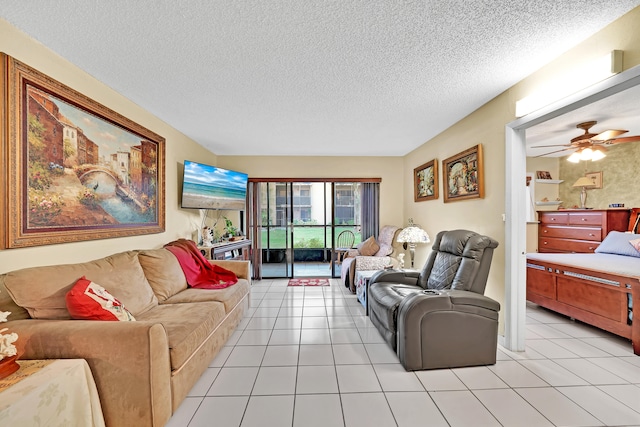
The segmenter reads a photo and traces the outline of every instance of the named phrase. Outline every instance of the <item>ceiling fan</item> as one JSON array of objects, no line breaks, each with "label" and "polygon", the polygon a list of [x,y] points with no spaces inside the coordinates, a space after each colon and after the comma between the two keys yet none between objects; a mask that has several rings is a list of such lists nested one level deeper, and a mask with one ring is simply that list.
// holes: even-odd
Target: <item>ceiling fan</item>
[{"label": "ceiling fan", "polygon": [[599,133],[590,133],[590,128],[597,124],[597,121],[588,121],[577,124],[576,128],[584,130],[584,134],[571,139],[569,144],[539,145],[531,148],[556,147],[566,147],[554,151],[536,156],[534,157],[540,157],[564,151],[575,150],[568,160],[576,163],[582,160],[598,160],[606,156],[606,146],[623,143],[640,141],[640,135],[623,137],[617,137],[629,131],[625,130],[609,130]]}]

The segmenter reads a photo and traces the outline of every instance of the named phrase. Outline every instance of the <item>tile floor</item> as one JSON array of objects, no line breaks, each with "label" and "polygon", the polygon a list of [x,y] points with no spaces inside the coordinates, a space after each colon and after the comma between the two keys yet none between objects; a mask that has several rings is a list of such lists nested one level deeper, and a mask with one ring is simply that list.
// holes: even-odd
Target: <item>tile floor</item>
[{"label": "tile floor", "polygon": [[497,364],[493,366],[411,372],[406,372],[372,325],[354,296],[334,279],[329,287],[287,287],[287,279],[253,281],[251,307],[236,331],[168,423],[168,427],[199,426],[286,427],[460,426],[640,426],[640,356],[634,356],[628,341],[532,305],[527,306],[527,351],[518,354],[499,347]]}]

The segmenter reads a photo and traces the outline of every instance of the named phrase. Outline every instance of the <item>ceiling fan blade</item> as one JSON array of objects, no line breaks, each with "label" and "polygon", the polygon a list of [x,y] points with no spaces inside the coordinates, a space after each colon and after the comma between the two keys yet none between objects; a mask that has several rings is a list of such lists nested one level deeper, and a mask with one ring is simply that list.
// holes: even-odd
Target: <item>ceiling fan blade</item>
[{"label": "ceiling fan blade", "polygon": [[603,132],[602,132],[591,138],[592,140],[599,141],[607,141],[613,139],[618,136],[627,132],[629,131],[627,130],[608,130]]},{"label": "ceiling fan blade", "polygon": [[572,144],[555,144],[551,145],[543,145],[531,146],[531,148],[556,147],[571,147],[574,145]]},{"label": "ceiling fan blade", "polygon": [[575,147],[569,147],[571,148],[567,148],[550,152],[534,156],[533,156],[534,158],[547,156],[553,154],[560,152],[571,150]]},{"label": "ceiling fan blade", "polygon": [[640,135],[635,135],[637,136],[632,136],[619,138],[615,138],[606,142],[608,146],[610,144],[615,144],[631,142],[635,142],[640,141]]}]

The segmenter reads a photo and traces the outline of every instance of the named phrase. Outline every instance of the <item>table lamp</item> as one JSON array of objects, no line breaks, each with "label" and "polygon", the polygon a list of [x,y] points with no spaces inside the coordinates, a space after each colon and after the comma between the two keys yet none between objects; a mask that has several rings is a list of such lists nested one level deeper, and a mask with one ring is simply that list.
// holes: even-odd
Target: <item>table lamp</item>
[{"label": "table lamp", "polygon": [[581,203],[580,208],[582,209],[586,209],[586,200],[587,196],[586,187],[593,187],[594,185],[593,181],[587,177],[583,176],[578,179],[573,185],[573,187],[582,187],[580,195],[580,201]]},{"label": "table lamp", "polygon": [[412,269],[414,266],[414,260],[415,248],[417,244],[422,243],[429,243],[430,239],[428,235],[418,224],[414,224],[412,218],[409,219],[409,225],[400,232],[396,240],[401,243],[405,243],[405,249],[406,247],[407,243],[410,251],[411,267]]}]

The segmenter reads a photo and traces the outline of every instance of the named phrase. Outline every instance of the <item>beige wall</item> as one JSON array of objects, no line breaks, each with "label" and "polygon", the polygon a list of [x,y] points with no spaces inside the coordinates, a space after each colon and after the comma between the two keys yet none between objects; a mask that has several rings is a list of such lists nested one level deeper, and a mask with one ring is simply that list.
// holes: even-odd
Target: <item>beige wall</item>
[{"label": "beige wall", "polygon": [[[505,230],[501,215],[505,210],[505,125],[515,120],[515,102],[531,93],[548,79],[568,68],[573,68],[584,61],[600,57],[615,49],[624,50],[624,70],[640,64],[640,28],[637,24],[640,20],[640,8],[636,8],[595,35],[495,98],[439,135],[405,156],[404,185],[405,215],[413,218],[432,235],[441,230],[456,228],[466,228],[490,235],[501,242],[495,253],[486,294],[504,303],[505,282]],[[414,202],[411,194],[413,183],[412,169],[436,157],[440,161],[476,144],[484,144],[485,198],[468,200],[445,204],[441,195],[436,201]],[[428,252],[427,247],[420,247],[416,252],[416,264],[421,265],[425,260]],[[504,329],[504,316],[501,316],[501,334]],[[440,191],[443,189],[441,178]]]},{"label": "beige wall", "polygon": [[403,213],[403,159],[399,157],[299,157],[277,156],[218,156],[218,166],[248,173],[250,178],[381,178],[380,201],[380,219],[381,225],[392,224],[390,225],[405,226],[407,220]]},{"label": "beige wall", "polygon": [[[166,139],[166,229],[165,233],[142,236],[43,246],[31,248],[0,250],[0,273],[31,266],[78,262],[99,258],[122,250],[158,247],[177,238],[191,236],[191,232],[199,222],[199,212],[180,209],[179,191],[178,187],[182,174],[182,166],[184,159],[197,159],[214,165],[217,160],[216,156],[154,116],[122,96],[29,37],[19,31],[4,20],[0,19],[0,50],[80,92],[87,96],[153,131]],[[5,164],[0,170],[5,170]]]}]

